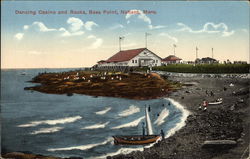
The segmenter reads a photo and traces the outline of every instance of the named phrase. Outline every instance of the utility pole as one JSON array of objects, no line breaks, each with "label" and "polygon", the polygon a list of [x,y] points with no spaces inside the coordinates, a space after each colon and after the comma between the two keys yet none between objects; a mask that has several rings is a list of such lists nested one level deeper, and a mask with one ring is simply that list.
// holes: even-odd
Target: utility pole
[{"label": "utility pole", "polygon": [[145,35],[145,48],[147,48],[147,37],[152,34],[146,32]]},{"label": "utility pole", "polygon": [[196,45],[196,60],[198,57],[198,47]]},{"label": "utility pole", "polygon": [[121,36],[123,37],[119,37],[119,51],[121,51],[121,41],[124,40],[125,37]]},{"label": "utility pole", "polygon": [[175,48],[177,47],[176,44],[173,44],[174,52],[174,57],[176,55],[175,52]]},{"label": "utility pole", "polygon": [[213,49],[212,47],[212,58],[214,58]]}]

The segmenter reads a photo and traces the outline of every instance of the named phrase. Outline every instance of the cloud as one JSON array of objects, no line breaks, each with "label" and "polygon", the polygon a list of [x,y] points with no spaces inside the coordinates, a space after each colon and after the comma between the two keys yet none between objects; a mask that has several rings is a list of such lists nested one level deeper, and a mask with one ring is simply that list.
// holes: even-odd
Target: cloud
[{"label": "cloud", "polygon": [[211,22],[208,22],[204,24],[202,29],[200,30],[194,30],[192,29],[188,26],[182,23],[177,23],[177,25],[181,27],[178,31],[186,31],[192,33],[210,33],[208,34],[217,33],[221,33],[221,36],[226,37],[233,35],[235,31],[233,30],[229,31],[228,26],[224,23],[215,24]]},{"label": "cloud", "polygon": [[61,28],[58,30],[62,32],[61,35],[63,37],[79,36],[84,34],[84,31],[81,31],[71,32],[64,28]]},{"label": "cloud", "polygon": [[164,36],[170,39],[171,40],[173,40],[176,44],[178,41],[179,40],[175,37],[168,35],[170,34],[164,33],[160,33],[159,36]]},{"label": "cloud", "polygon": [[93,25],[94,26],[98,26],[95,22],[91,21],[87,21],[85,24],[86,31],[87,30],[92,30]]},{"label": "cloud", "polygon": [[96,38],[94,42],[93,42],[89,48],[92,49],[96,49],[100,47],[103,43],[103,39],[99,38]]},{"label": "cloud", "polygon": [[[34,23],[31,25],[36,26],[40,29],[38,30],[42,32],[57,31],[55,30],[57,29],[51,28],[46,27],[44,23],[35,21],[36,22],[32,22]],[[24,26],[24,27],[28,29],[29,27],[26,26],[28,25]]]},{"label": "cloud", "polygon": [[81,19],[73,17],[69,17],[71,18],[68,18],[67,22],[70,26],[70,30],[73,32],[75,32],[81,29],[84,25],[83,21]]},{"label": "cloud", "polygon": [[29,29],[29,25],[24,25],[23,28],[24,30],[28,30]]},{"label": "cloud", "polygon": [[14,37],[18,40],[19,40],[23,39],[24,33],[17,33],[17,35],[16,33]]},{"label": "cloud", "polygon": [[165,28],[165,26],[161,25],[153,26],[152,23],[151,19],[142,12],[144,11],[138,10],[133,9],[135,10],[131,10],[126,14],[125,18],[127,19],[127,24],[131,24],[130,23],[129,19],[133,16],[137,16],[137,18],[147,23],[148,24],[148,28],[151,29],[158,29]]},{"label": "cloud", "polygon": [[119,28],[123,28],[125,27],[121,24],[117,24],[109,28],[112,30],[119,29]]},{"label": "cloud", "polygon": [[151,25],[149,25],[149,29],[161,29],[166,27],[167,26],[159,25],[155,26]]},{"label": "cloud", "polygon": [[96,39],[96,36],[92,35],[90,35],[86,38],[91,39]]}]

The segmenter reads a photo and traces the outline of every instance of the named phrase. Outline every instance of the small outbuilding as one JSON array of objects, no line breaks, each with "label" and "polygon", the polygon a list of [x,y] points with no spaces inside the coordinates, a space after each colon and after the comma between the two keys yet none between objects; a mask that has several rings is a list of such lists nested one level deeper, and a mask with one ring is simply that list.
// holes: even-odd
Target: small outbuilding
[{"label": "small outbuilding", "polygon": [[177,57],[174,55],[169,55],[169,56],[165,58],[162,60],[162,64],[166,65],[171,64],[177,64],[181,63],[182,59],[178,57]]}]

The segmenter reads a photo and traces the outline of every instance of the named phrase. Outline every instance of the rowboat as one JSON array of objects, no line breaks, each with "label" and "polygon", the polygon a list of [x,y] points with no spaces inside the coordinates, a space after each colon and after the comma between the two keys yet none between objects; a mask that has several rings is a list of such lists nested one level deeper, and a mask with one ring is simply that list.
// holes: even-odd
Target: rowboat
[{"label": "rowboat", "polygon": [[161,136],[159,135],[144,135],[146,136],[138,135],[135,135],[131,136],[113,136],[114,140],[114,144],[119,145],[117,144],[132,145],[142,145],[156,142]]},{"label": "rowboat", "polygon": [[221,98],[217,99],[217,100],[213,102],[210,102],[207,104],[212,105],[217,105],[222,104],[223,101],[222,98]]},{"label": "rowboat", "polygon": [[143,129],[143,135],[133,135],[123,136],[121,135],[117,136],[113,136],[114,140],[114,144],[117,145],[121,144],[124,145],[143,145],[153,143],[160,139],[161,139],[161,137],[165,135],[161,134],[163,135],[154,135],[153,132],[152,126],[149,115],[148,110],[145,106],[146,125],[147,131],[147,135],[144,135],[144,126]]}]

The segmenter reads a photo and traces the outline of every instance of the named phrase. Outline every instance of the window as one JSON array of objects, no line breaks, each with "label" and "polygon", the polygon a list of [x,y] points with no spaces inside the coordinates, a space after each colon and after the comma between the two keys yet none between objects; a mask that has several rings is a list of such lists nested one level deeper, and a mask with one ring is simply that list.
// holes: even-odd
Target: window
[{"label": "window", "polygon": [[137,63],[137,60],[135,60],[135,63]]},{"label": "window", "polygon": [[134,63],[134,60],[132,60],[132,63]]},{"label": "window", "polygon": [[156,63],[158,63],[158,60],[156,60]]}]

